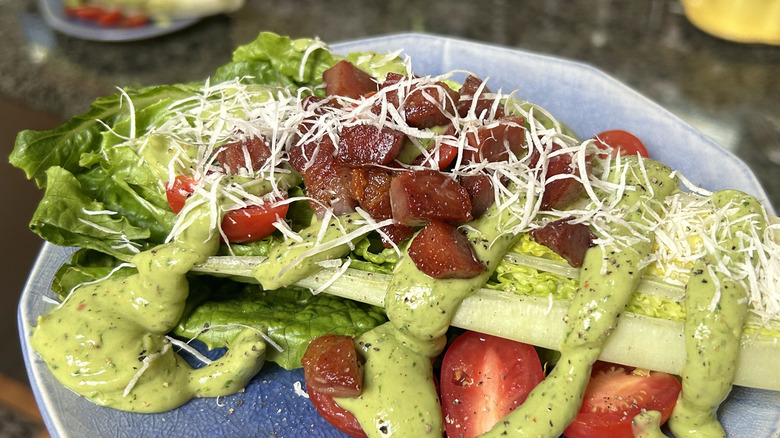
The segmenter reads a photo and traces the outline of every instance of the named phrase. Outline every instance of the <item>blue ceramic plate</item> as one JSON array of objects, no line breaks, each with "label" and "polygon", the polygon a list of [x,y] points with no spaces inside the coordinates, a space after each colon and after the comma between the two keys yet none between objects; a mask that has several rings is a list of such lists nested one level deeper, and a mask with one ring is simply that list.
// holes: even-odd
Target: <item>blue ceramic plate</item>
[{"label": "blue ceramic plate", "polygon": [[[471,42],[425,35],[403,34],[336,44],[332,48],[341,53],[370,50],[388,53],[402,48],[413,60],[417,74],[438,74],[453,70],[467,70],[489,79],[492,89],[519,90],[519,96],[544,106],[584,139],[607,129],[627,129],[643,139],[654,158],[682,171],[692,182],[711,190],[735,187],[765,200],[766,194],[745,164],[667,111],[594,68],[565,60]],[[300,436],[343,437],[317,414],[308,400],[296,387],[304,382],[301,370],[287,371],[273,365],[267,365],[242,393],[217,399],[195,400],[178,409],[160,414],[130,414],[96,406],[58,384],[29,345],[28,340],[37,316],[47,312],[51,305],[41,298],[51,294],[49,289],[54,273],[66,259],[71,250],[45,244],[23,293],[19,310],[19,327],[28,371],[38,403],[50,432],[54,437],[135,436],[167,436],[296,437]],[[780,430],[780,392],[736,388],[718,413],[730,437],[778,437],[775,431]]]},{"label": "blue ceramic plate", "polygon": [[64,0],[39,0],[38,3],[40,11],[49,26],[67,35],[83,39],[97,41],[129,41],[146,39],[174,32],[196,23],[199,19],[189,19],[175,20],[169,23],[163,24],[151,22],[147,25],[131,28],[107,28],[73,19],[64,14]]}]

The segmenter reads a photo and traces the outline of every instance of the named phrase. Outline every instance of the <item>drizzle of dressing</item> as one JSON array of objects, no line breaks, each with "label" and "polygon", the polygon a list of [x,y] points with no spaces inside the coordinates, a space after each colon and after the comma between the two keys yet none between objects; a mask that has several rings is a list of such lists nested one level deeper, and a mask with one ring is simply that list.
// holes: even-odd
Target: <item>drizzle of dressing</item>
[{"label": "drizzle of dressing", "polygon": [[219,239],[211,225],[205,206],[191,211],[195,218],[190,226],[171,242],[138,254],[131,259],[139,272],[126,276],[114,276],[76,288],[59,307],[39,318],[31,339],[32,345],[45,361],[55,377],[67,387],[97,404],[127,411],[144,412],[163,412],[182,405],[194,397],[214,397],[238,392],[259,371],[265,359],[265,345],[260,334],[248,329],[236,337],[227,353],[207,366],[194,370],[175,352],[166,336],[175,326],[181,317],[189,290],[186,274],[193,267],[217,251]]}]

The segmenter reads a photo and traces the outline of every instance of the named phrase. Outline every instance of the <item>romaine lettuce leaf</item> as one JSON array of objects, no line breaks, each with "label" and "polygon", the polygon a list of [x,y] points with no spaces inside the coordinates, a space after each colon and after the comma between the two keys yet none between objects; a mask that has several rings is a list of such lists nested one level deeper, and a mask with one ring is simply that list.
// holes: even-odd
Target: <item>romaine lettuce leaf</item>
[{"label": "romaine lettuce leaf", "polygon": [[238,47],[233,54],[232,62],[219,68],[211,80],[218,82],[240,78],[246,78],[245,82],[279,85],[292,89],[298,88],[303,86],[314,87],[322,83],[322,73],[343,58],[331,53],[323,43],[317,40],[305,38],[295,39],[269,32],[262,32],[254,41]]},{"label": "romaine lettuce leaf", "polygon": [[[490,289],[501,290],[521,295],[533,296],[555,300],[571,300],[578,289],[579,281],[575,278],[571,278],[525,266],[502,261],[498,265],[492,278],[486,283],[485,287]],[[666,319],[676,321],[683,321],[685,317],[684,307],[678,302],[673,299],[658,295],[652,295],[641,293],[634,293],[626,307],[626,311],[646,316]],[[565,261],[550,249],[534,241],[530,235],[524,234],[511,251],[515,253],[560,261]]]},{"label": "romaine lettuce leaf", "polygon": [[[121,93],[117,93],[110,96],[100,98],[95,101],[87,113],[73,118],[66,123],[52,130],[44,131],[25,130],[18,134],[10,159],[11,164],[25,171],[28,178],[35,180],[39,187],[46,187],[46,170],[53,166],[59,166],[75,174],[81,171],[80,161],[84,153],[100,151],[103,140],[104,123],[111,127],[127,116],[128,110]],[[125,92],[132,97],[134,108],[138,111],[164,100],[173,100],[182,98],[194,93],[191,85],[154,86]]]},{"label": "romaine lettuce leaf", "polygon": [[87,195],[78,179],[64,168],[54,166],[47,171],[48,184],[45,193],[34,214],[30,224],[31,229],[48,241],[61,246],[79,246],[98,250],[122,259],[127,259],[133,252],[125,246],[131,241],[140,241],[149,238],[151,234],[147,224],[135,225],[126,217],[109,212],[103,202]]},{"label": "romaine lettuce leaf", "polygon": [[267,349],[267,359],[275,362],[287,369],[297,368],[308,344],[313,338],[330,333],[357,336],[387,320],[380,308],[324,294],[312,295],[309,291],[297,288],[285,288],[266,292],[256,285],[243,285],[222,280],[215,291],[208,299],[200,299],[191,293],[191,300],[199,303],[183,316],[173,334],[187,338],[197,338],[211,348],[225,347],[245,327],[253,327],[267,333],[270,338],[281,347],[280,351],[269,345]]}]

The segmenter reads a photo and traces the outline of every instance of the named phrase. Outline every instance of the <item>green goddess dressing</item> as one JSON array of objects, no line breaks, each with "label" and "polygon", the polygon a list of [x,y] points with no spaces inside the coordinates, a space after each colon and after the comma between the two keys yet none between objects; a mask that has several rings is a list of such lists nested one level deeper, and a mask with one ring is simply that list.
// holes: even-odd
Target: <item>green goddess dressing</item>
[{"label": "green goddess dressing", "polygon": [[369,437],[406,436],[441,436],[443,432],[442,413],[432,373],[431,359],[442,352],[446,343],[445,334],[456,311],[462,300],[485,283],[502,257],[515,243],[520,236],[500,232],[508,218],[494,206],[481,218],[471,223],[472,227],[465,233],[473,246],[476,257],[488,268],[475,278],[438,280],[421,273],[408,257],[403,257],[397,266],[385,296],[385,309],[390,321],[358,337],[357,345],[365,360],[363,393],[357,398],[336,398],[337,403],[354,414]]},{"label": "green goddess dressing", "polygon": [[714,208],[713,215],[725,208],[724,227],[718,231],[716,239],[720,250],[709,252],[695,263],[686,287],[685,306],[686,310],[685,333],[687,356],[682,369],[682,390],[668,424],[677,438],[694,437],[725,437],[726,433],[716,418],[716,409],[730,392],[736,368],[743,325],[747,312],[747,298],[745,288],[716,267],[722,262],[729,270],[750,264],[745,238],[753,232],[763,233],[766,223],[760,204],[755,198],[734,190],[726,190],[713,193],[711,200]]},{"label": "green goddess dressing", "polygon": [[31,340],[33,347],[42,357],[55,377],[67,387],[97,404],[127,411],[144,412],[163,412],[182,405],[194,397],[212,397],[236,393],[258,372],[264,362],[265,345],[261,336],[253,330],[244,330],[232,343],[227,353],[207,366],[194,370],[174,351],[165,335],[176,326],[184,310],[189,290],[186,274],[194,266],[216,252],[219,244],[218,234],[210,227],[209,212],[205,203],[190,212],[194,219],[191,225],[171,242],[135,255],[131,260],[138,270],[137,274],[110,277],[97,282],[84,284],[75,289],[58,308],[39,318]]},{"label": "green goddess dressing", "polygon": [[[591,367],[601,353],[604,343],[616,326],[619,317],[639,282],[643,272],[643,261],[651,251],[652,239],[634,240],[630,246],[620,243],[597,246],[587,251],[581,271],[579,287],[568,311],[565,335],[560,347],[561,356],[552,372],[531,392],[523,404],[500,421],[484,437],[510,436],[517,437],[558,437],[576,416],[589,380]],[[636,157],[625,157],[623,164],[629,166],[625,181],[627,186],[634,186],[636,190],[626,190],[615,206],[624,212],[623,219],[628,224],[647,223],[647,218],[661,214],[661,201],[679,188],[668,167],[652,160],[643,160],[647,178],[640,171]],[[616,221],[608,226],[611,237],[629,237],[633,231]],[[618,182],[619,172],[614,170],[610,176],[612,182]]]},{"label": "green goddess dressing", "polygon": [[[238,336],[225,356],[208,366],[194,370],[172,351],[165,336],[179,321],[188,293],[186,272],[216,252],[219,237],[210,228],[209,214],[205,206],[190,212],[196,220],[172,242],[136,255],[132,260],[139,273],[79,286],[59,308],[40,318],[31,341],[58,380],[95,403],[128,411],[159,412],[178,407],[193,397],[226,395],[241,389],[263,364],[264,346],[261,336],[249,328]],[[404,436],[440,436],[443,432],[441,409],[433,380],[431,359],[442,352],[448,327],[461,301],[485,282],[505,252],[515,244],[517,236],[500,232],[507,220],[494,206],[486,215],[470,224],[467,234],[479,259],[488,267],[484,273],[470,280],[436,280],[420,272],[407,256],[399,262],[384,300],[389,321],[355,340],[366,360],[364,393],[356,398],[338,398],[336,402],[356,415],[369,437]],[[566,334],[560,348],[562,356],[550,376],[532,392],[527,401],[488,432],[485,436],[558,436],[576,415],[592,366],[642,275],[642,263],[653,243],[644,239],[627,247],[610,244],[588,250],[581,273],[579,290],[569,309]],[[668,167],[650,160],[643,160],[646,177],[638,170],[637,158],[628,157],[623,160],[633,171],[626,172],[626,184],[638,189],[625,191],[617,204],[626,223],[645,223],[647,215],[660,216],[660,201],[679,188]],[[710,361],[728,369],[721,377],[723,390],[710,390],[714,372],[687,368],[687,378],[683,392],[704,403],[684,401],[676,413],[676,423],[690,429],[697,408],[710,414],[727,392],[734,366],[723,361],[735,356],[738,342],[732,335]],[[297,260],[301,246],[277,251],[254,271],[259,280],[268,290],[291,283],[318,270],[313,259]],[[743,293],[725,278],[719,278],[723,293],[720,309],[735,308],[733,316],[727,315],[725,329],[704,315],[716,330],[734,331],[744,317]],[[736,198],[736,205],[743,205],[734,218],[757,209],[754,198],[726,191],[712,196],[716,204]],[[356,229],[355,217],[342,218],[341,226],[328,228],[320,237],[325,243]],[[348,251],[348,244],[339,244],[318,258],[338,258]],[[616,222],[610,226],[610,236],[628,236],[632,230]],[[295,259],[297,266],[280,276],[279,272]],[[307,240],[320,234],[315,223]],[[699,301],[709,302],[713,292],[709,290]],[[698,287],[693,279],[688,294],[693,295]],[[652,426],[642,433],[652,434]]]}]

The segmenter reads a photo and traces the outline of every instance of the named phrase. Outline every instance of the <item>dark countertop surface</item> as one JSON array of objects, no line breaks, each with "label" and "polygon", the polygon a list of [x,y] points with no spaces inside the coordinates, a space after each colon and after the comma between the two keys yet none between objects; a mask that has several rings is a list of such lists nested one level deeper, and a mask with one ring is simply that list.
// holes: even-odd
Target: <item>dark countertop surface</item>
[{"label": "dark countertop surface", "polygon": [[[684,16],[681,4],[671,0],[644,0],[629,2],[599,0],[530,2],[443,0],[432,2],[405,0],[382,2],[316,0],[300,1],[249,0],[239,12],[207,18],[175,33],[148,40],[114,43],[87,41],[67,36],[49,28],[34,0],[0,1],[0,136],[3,156],[9,156],[17,130],[50,128],[86,110],[94,98],[113,93],[117,86],[137,86],[202,80],[228,60],[234,47],[251,41],[262,30],[297,37],[317,36],[329,43],[393,33],[420,32],[470,39],[578,60],[599,68],[670,110],[744,160],[758,176],[776,209],[780,206],[780,46],[738,44],[714,38],[693,27]],[[42,242],[25,227],[40,196],[33,183],[25,180],[22,172],[6,164],[0,173],[4,184],[2,226],[4,248],[2,270],[2,327],[10,340],[0,346],[0,371],[18,379],[26,379],[16,334],[16,307],[22,287]]]}]

